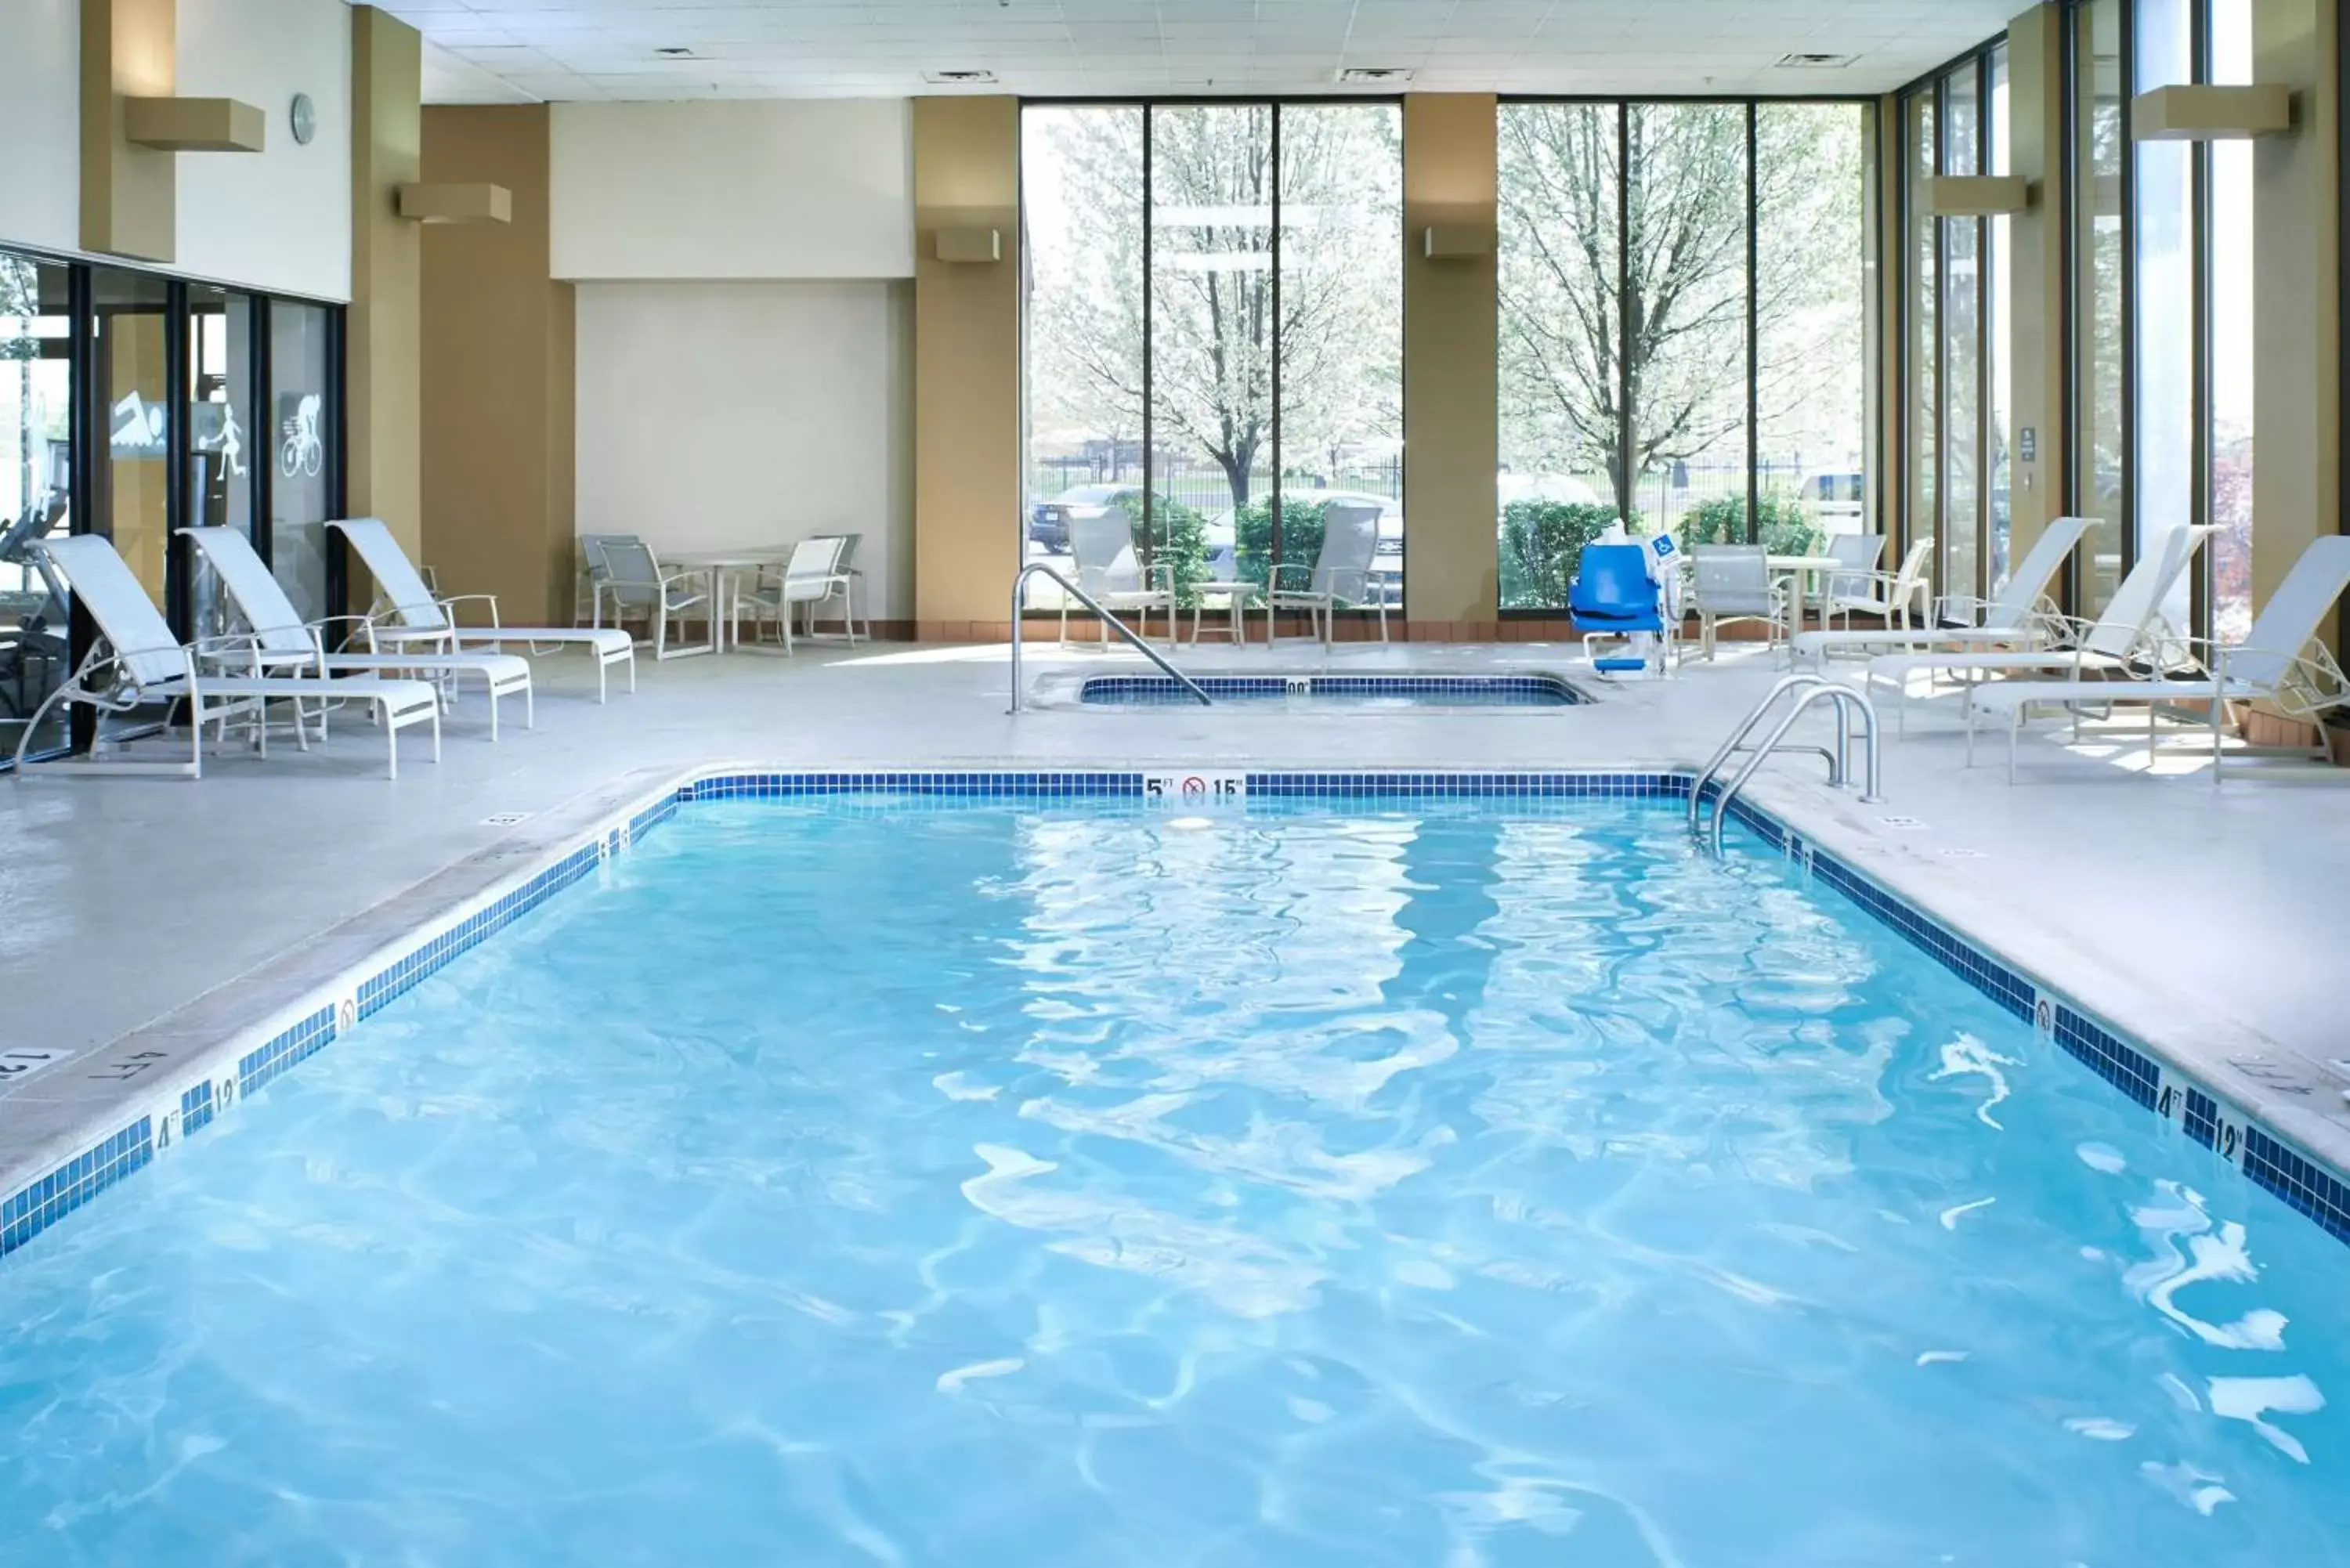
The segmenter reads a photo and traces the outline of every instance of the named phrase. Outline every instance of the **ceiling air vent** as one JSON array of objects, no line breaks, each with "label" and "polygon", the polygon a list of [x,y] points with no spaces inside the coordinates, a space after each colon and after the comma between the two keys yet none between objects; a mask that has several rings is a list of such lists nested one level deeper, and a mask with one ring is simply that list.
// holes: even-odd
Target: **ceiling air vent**
[{"label": "ceiling air vent", "polygon": [[1413,70],[1408,67],[1348,67],[1337,71],[1336,80],[1342,84],[1374,86],[1393,86],[1407,83],[1412,79]]},{"label": "ceiling air vent", "polygon": [[1816,53],[1790,53],[1782,56],[1775,64],[1780,68],[1812,69],[1825,69],[1841,68],[1850,65],[1855,57],[1844,54]]},{"label": "ceiling air vent", "polygon": [[927,70],[922,73],[924,81],[929,84],[947,86],[994,84],[997,80],[996,73],[991,69],[980,68]]}]

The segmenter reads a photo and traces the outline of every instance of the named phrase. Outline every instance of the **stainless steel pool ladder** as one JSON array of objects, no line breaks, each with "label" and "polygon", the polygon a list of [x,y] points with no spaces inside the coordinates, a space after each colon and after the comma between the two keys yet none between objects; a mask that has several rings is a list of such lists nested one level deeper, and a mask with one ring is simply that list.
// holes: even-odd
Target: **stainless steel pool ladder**
[{"label": "stainless steel pool ladder", "polygon": [[[1719,851],[1729,805],[1765,759],[1773,754],[1814,753],[1827,760],[1830,785],[1840,788],[1846,784],[1854,713],[1860,715],[1865,772],[1864,804],[1880,802],[1879,725],[1874,704],[1866,695],[1816,673],[1804,672],[1783,677],[1752,709],[1690,784],[1687,818],[1691,830],[1698,829],[1707,785],[1721,774],[1733,756],[1745,753],[1747,760],[1716,794],[1706,841]],[[1804,711],[1820,701],[1828,701],[1835,710],[1836,735],[1835,748],[1783,743],[1783,737]],[[1749,739],[1790,691],[1799,693],[1761,742]]]},{"label": "stainless steel pool ladder", "polygon": [[1011,714],[1024,711],[1024,691],[1022,678],[1023,636],[1023,600],[1025,584],[1035,575],[1049,577],[1082,604],[1203,705],[1212,705],[1212,700],[1205,691],[1158,652],[1121,619],[1106,609],[1097,600],[1044,561],[1026,563],[1015,576],[1011,593],[1010,622],[1011,629]]}]

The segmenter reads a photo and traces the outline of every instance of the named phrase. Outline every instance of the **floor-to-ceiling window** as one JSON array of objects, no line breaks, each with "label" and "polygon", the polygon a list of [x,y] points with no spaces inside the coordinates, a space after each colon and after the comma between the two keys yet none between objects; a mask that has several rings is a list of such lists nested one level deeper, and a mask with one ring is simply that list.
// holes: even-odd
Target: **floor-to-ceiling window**
[{"label": "floor-to-ceiling window", "polygon": [[1580,546],[1618,514],[1622,459],[1622,137],[1624,105],[1589,103],[1529,103],[1503,105],[1498,119],[1499,455],[1499,600],[1503,610],[1564,607]]},{"label": "floor-to-ceiling window", "polygon": [[1869,532],[1873,504],[1866,454],[1871,408],[1868,366],[1873,238],[1865,209],[1868,116],[1860,107],[1844,103],[1763,103],[1756,109],[1754,321],[1756,356],[1754,471],[1765,519],[1792,496],[1804,519],[1823,535]]},{"label": "floor-to-ceiling window", "polygon": [[[38,542],[70,531],[74,421],[72,272],[64,265],[0,252],[0,760],[14,754],[35,711],[69,670],[68,587],[36,554]],[[67,740],[64,722],[52,715],[30,743],[35,753],[57,749]]]},{"label": "floor-to-ceiling window", "polygon": [[1906,539],[1933,538],[1934,578],[1943,617],[1966,620],[2005,579],[2011,517],[2009,425],[2012,383],[2005,345],[2010,219],[2003,215],[1937,212],[1927,197],[1933,180],[2007,173],[2007,74],[2004,45],[1994,45],[1964,57],[1908,91],[1904,99],[1905,309],[1903,431]]},{"label": "floor-to-ceiling window", "polygon": [[[1182,587],[1202,578],[1266,582],[1278,560],[1311,566],[1321,541],[1323,507],[1338,499],[1379,508],[1376,566],[1363,597],[1401,604],[1401,112],[1393,103],[1230,102],[1028,107],[1023,119],[1026,489],[1021,524],[1027,556],[1092,572],[1077,553],[1111,512],[1128,523],[1139,559]],[[1030,607],[1057,603],[1050,584],[1031,584]]]},{"label": "floor-to-ceiling window", "polygon": [[1904,381],[1902,462],[1903,483],[1902,544],[1935,540],[1940,516],[1941,365],[1942,244],[1939,222],[1914,194],[1939,171],[1939,92],[1925,89],[1908,95],[1902,109],[1904,201],[1904,244],[1908,286],[1902,296]]},{"label": "floor-to-ceiling window", "polygon": [[[2208,546],[2211,591],[2210,617],[2212,635],[2224,641],[2241,641],[2252,620],[2251,566],[2253,421],[2253,191],[2252,146],[2241,140],[2208,144],[2208,283],[2209,403],[2207,426],[2209,521],[2220,527]],[[2215,84],[2243,85],[2252,83],[2251,0],[2210,0],[2207,52],[2209,77]]]},{"label": "floor-to-ceiling window", "polygon": [[2129,437],[2125,390],[2127,372],[2126,202],[2127,173],[2122,0],[2091,0],[2074,10],[2067,27],[2072,99],[2069,156],[2072,173],[2072,397],[2074,470],[2069,511],[2099,522],[2085,541],[2074,603],[2075,612],[2092,616],[2102,609],[2117,582],[2129,511]]},{"label": "floor-to-ceiling window", "polygon": [[[2198,157],[2192,143],[2155,140],[2134,143],[2132,230],[2133,473],[2131,562],[2157,553],[2168,535],[2196,520],[2197,393],[2195,358],[2197,275],[2195,208]],[[2194,80],[2194,0],[2132,0],[2132,94]],[[2191,613],[2191,581],[2184,576],[2173,587],[2163,610],[2173,625],[2186,628]]]},{"label": "floor-to-ceiling window", "polygon": [[2122,575],[2178,527],[2218,524],[2198,568],[2174,584],[2162,607],[2170,630],[2196,635],[2241,636],[2251,620],[2252,441],[2252,169],[2248,141],[2134,139],[2128,103],[2136,95],[2170,85],[2251,81],[2251,0],[2076,0],[2065,33],[2072,99],[2072,379],[2077,435],[2071,507],[2104,523],[2085,550],[2080,607],[2092,613],[2104,606]]},{"label": "floor-to-ceiling window", "polygon": [[1868,231],[1865,213],[1868,107],[1853,102],[1525,102],[1502,104],[1498,122],[1500,504],[1498,540],[1502,608],[1532,612],[1562,607],[1580,546],[1617,518],[1696,541],[1762,540],[1787,550],[1870,525],[1866,469]]}]

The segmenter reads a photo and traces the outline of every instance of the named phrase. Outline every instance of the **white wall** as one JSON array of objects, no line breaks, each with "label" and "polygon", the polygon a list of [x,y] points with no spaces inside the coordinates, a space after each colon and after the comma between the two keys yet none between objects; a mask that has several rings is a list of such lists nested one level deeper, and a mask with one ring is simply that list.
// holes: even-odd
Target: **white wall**
[{"label": "white wall", "polygon": [[557,103],[552,111],[552,268],[556,277],[577,280],[664,279],[821,279],[910,277],[913,268],[910,110],[905,99],[836,99],[670,103]]},{"label": "white wall", "polygon": [[78,242],[78,20],[79,0],[0,0],[0,241],[55,250],[73,250]]},{"label": "white wall", "polygon": [[577,294],[577,529],[581,533],[634,533],[668,550],[764,545],[830,533],[861,533],[858,556],[876,619],[912,617],[911,285],[872,282],[582,284]]},{"label": "white wall", "polygon": [[[250,286],[344,301],[350,290],[349,10],[344,0],[179,0],[175,90],[184,96],[233,97],[262,108],[267,115],[267,151],[262,154],[181,154],[178,162],[175,272]],[[68,253],[79,251],[78,0],[0,0],[0,241]],[[309,147],[294,144],[287,111],[296,91],[307,92],[316,103],[318,130]]]},{"label": "white wall", "polygon": [[[176,271],[211,279],[338,300],[348,299],[351,275],[350,11],[344,0],[179,0],[176,91],[182,96],[234,98],[261,108],[267,117],[267,151],[262,154],[180,154],[178,164]],[[296,144],[290,127],[289,106],[296,91],[308,94],[316,105],[317,131],[307,147]]]}]

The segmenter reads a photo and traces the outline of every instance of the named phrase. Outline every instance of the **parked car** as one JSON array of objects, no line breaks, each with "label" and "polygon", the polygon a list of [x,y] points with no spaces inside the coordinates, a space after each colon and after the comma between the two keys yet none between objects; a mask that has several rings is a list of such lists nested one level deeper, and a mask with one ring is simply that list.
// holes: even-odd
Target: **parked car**
[{"label": "parked car", "polygon": [[1032,504],[1027,530],[1028,540],[1048,554],[1064,555],[1069,551],[1069,524],[1072,517],[1094,518],[1126,498],[1139,496],[1139,486],[1129,483],[1092,483],[1071,488],[1050,499]]},{"label": "parked car", "polygon": [[1503,508],[1518,502],[1531,501],[1577,505],[1598,505],[1606,500],[1593,484],[1575,476],[1553,472],[1525,474],[1504,472],[1497,478],[1498,503]]},{"label": "parked car", "polygon": [[[1368,493],[1323,489],[1300,489],[1283,492],[1284,507],[1315,505],[1335,501],[1380,507],[1377,552],[1380,561],[1380,576],[1387,586],[1390,606],[1399,603],[1403,528],[1401,501]],[[1207,521],[1204,530],[1210,575],[1216,581],[1232,581],[1237,576],[1236,543],[1237,509],[1229,507]]]},{"label": "parked car", "polygon": [[1798,500],[1808,508],[1822,530],[1830,535],[1859,533],[1865,525],[1866,479],[1856,471],[1824,471],[1804,477],[1798,490]]}]

